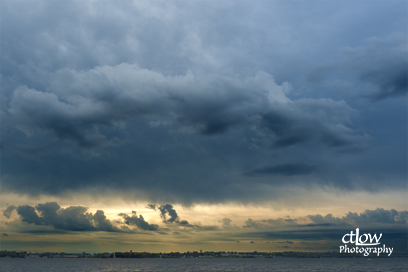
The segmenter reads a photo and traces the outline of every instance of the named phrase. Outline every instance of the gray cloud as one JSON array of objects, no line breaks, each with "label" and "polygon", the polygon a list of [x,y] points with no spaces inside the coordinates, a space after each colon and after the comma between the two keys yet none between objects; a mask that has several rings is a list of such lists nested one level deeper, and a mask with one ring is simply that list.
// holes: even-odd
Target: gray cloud
[{"label": "gray cloud", "polygon": [[265,222],[269,225],[272,226],[291,226],[298,225],[297,219],[285,218],[279,218],[277,219],[272,219],[264,220],[261,222]]},{"label": "gray cloud", "polygon": [[355,224],[360,224],[381,223],[386,223],[390,224],[397,223],[408,223],[408,211],[403,211],[399,212],[394,209],[389,210],[385,210],[381,208],[377,208],[376,210],[367,210],[362,213],[358,214],[359,213],[353,213],[349,212],[344,219]]},{"label": "gray cloud", "polygon": [[223,227],[227,228],[231,226],[231,224],[232,220],[228,218],[224,218],[223,220],[222,218]]},{"label": "gray cloud", "polygon": [[245,226],[243,227],[252,228],[260,228],[261,226],[256,222],[250,218],[247,218],[249,219],[245,221]]},{"label": "gray cloud", "polygon": [[[316,184],[335,189],[371,191],[406,188],[406,106],[396,99],[387,99],[386,103],[373,104],[357,97],[365,96],[377,101],[390,97],[400,97],[406,93],[406,14],[404,3],[372,3],[369,12],[362,3],[292,4],[267,1],[255,6],[249,1],[216,3],[206,1],[180,4],[170,1],[148,4],[124,1],[119,4],[93,2],[85,5],[79,1],[34,3],[19,0],[3,2],[0,17],[2,28],[1,76],[2,80],[1,113],[2,191],[33,195],[59,195],[79,191],[96,194],[107,189],[129,197],[135,194],[149,202],[183,203],[235,201],[249,203],[286,197],[286,184],[309,188]],[[382,14],[382,25],[378,25],[378,14]],[[248,183],[252,183],[252,190],[244,189]]]},{"label": "gray cloud", "polygon": [[[166,204],[164,205],[158,207],[158,208],[160,212],[160,215],[163,220],[163,222],[167,223],[179,222],[179,218],[176,211],[175,210],[171,204]],[[186,220],[185,222],[187,222]]]},{"label": "gray cloud", "polygon": [[53,75],[49,88],[54,92],[46,92],[22,86],[15,89],[11,97],[9,113],[16,126],[29,135],[38,131],[52,132],[58,139],[71,141],[83,148],[94,148],[118,144],[118,138],[109,138],[101,132],[105,126],[111,127],[134,116],[154,115],[159,117],[167,116],[174,125],[186,126],[203,135],[213,135],[223,133],[234,127],[248,126],[260,122],[259,126],[275,133],[275,146],[286,146],[311,140],[317,140],[332,146],[341,146],[365,141],[365,136],[357,134],[347,126],[356,112],[343,101],[303,99],[292,101],[285,95],[286,85],[278,86],[270,75],[260,72],[252,78],[241,79],[234,77],[215,75],[196,76],[192,74],[176,77],[168,77],[156,72],[140,68],[136,65],[121,64],[113,67],[98,67],[87,72],[67,70],[58,71]]},{"label": "gray cloud", "polygon": [[[363,148],[367,146],[370,136],[353,129],[353,119],[358,118],[358,112],[344,102],[330,99],[305,99],[291,100],[287,95],[288,84],[277,85],[271,75],[261,71],[252,77],[239,78],[234,76],[189,74],[172,78],[134,65],[123,64],[113,67],[103,66],[87,71],[62,70],[53,74],[49,88],[52,92],[33,89],[23,86],[17,87],[11,95],[9,115],[18,129],[34,139],[48,139],[47,143],[55,143],[57,149],[51,153],[58,157],[59,152],[72,148],[72,143],[80,149],[69,150],[70,155],[61,158],[71,160],[63,165],[82,168],[67,174],[76,176],[74,180],[84,180],[88,182],[77,182],[78,186],[109,186],[108,175],[121,176],[126,180],[135,175],[144,176],[142,168],[129,168],[127,163],[117,164],[112,159],[121,153],[120,160],[140,160],[142,164],[149,164],[150,172],[161,174],[153,169],[161,165],[178,177],[187,171],[178,171],[179,166],[201,157],[210,168],[223,148],[226,152],[224,156],[227,160],[236,156],[245,158],[251,152],[253,157],[264,156],[261,152],[254,152],[252,148],[273,150],[297,146],[301,147],[316,143],[323,148]],[[85,167],[75,164],[82,151],[89,151],[96,156],[106,152],[104,159],[88,160],[88,164],[106,164],[110,167]],[[174,191],[174,186],[162,181],[164,177],[152,177],[164,186],[158,191],[164,194],[172,191],[180,200],[185,189]],[[66,189],[66,183],[60,180],[60,186],[43,186],[37,187],[41,192],[60,193]],[[152,193],[158,193],[157,189],[149,188],[148,183],[140,184],[133,183],[125,188],[141,186]],[[305,174],[312,172],[312,168],[298,166],[292,173]],[[41,175],[41,168],[33,167],[34,162],[26,157],[29,166],[26,171],[33,171]],[[114,169],[96,180],[96,169]],[[188,176],[183,176],[174,181],[183,184],[188,183]],[[204,165],[197,162],[197,171],[205,171]],[[205,150],[207,158],[202,157],[200,150]],[[227,141],[224,135],[234,138],[234,141]],[[132,149],[138,149],[136,153],[126,153]],[[178,162],[171,159],[176,154]],[[288,157],[288,165],[294,165]],[[156,141],[163,145],[160,150]],[[199,194],[206,190],[195,190]],[[168,197],[169,202],[176,200]],[[115,189],[124,189],[119,185]],[[253,165],[256,170],[260,165]],[[243,149],[238,147],[248,145]],[[292,176],[286,171],[286,176]],[[44,178],[39,183],[45,183]],[[217,190],[221,195],[223,190]],[[211,186],[220,186],[215,183]]]},{"label": "gray cloud", "polygon": [[361,146],[369,139],[366,135],[360,135],[346,126],[352,123],[352,119],[357,115],[357,112],[346,104],[345,101],[336,101],[329,99],[301,99],[290,102],[291,106],[278,109],[269,112],[262,117],[261,126],[275,135],[274,147],[285,147],[310,141],[316,141],[324,143],[331,147],[337,147],[354,145]]},{"label": "gray cloud", "polygon": [[97,210],[93,216],[93,218],[95,226],[96,229],[104,231],[113,231],[118,229],[112,225],[111,221],[107,219],[104,213],[105,212],[101,210]]},{"label": "gray cloud", "polygon": [[123,217],[124,221],[125,219],[125,224],[133,226],[135,226],[140,229],[142,230],[157,231],[159,228],[159,226],[155,224],[149,224],[149,223],[145,221],[144,217],[141,215],[137,215],[135,211],[132,211],[132,213],[129,217],[129,215],[125,213],[120,213],[119,216]]},{"label": "gray cloud", "polygon": [[380,38],[374,37],[367,40],[367,46],[362,48],[351,48],[346,51],[352,59],[360,79],[370,83],[376,87],[376,91],[372,92],[366,96],[370,98],[374,101],[378,101],[388,98],[402,96],[406,95],[408,90],[408,61],[406,57],[408,52],[407,47],[407,38],[406,33],[397,33],[392,34],[385,38]]},{"label": "gray cloud", "polygon": [[13,205],[9,205],[11,206],[8,206],[4,212],[3,211],[3,215],[7,218],[10,218],[11,214],[15,209],[16,211],[16,207]]},{"label": "gray cloud", "polygon": [[20,217],[22,221],[30,224],[40,225],[44,225],[44,224],[43,220],[39,217],[35,211],[35,208],[31,206],[25,205],[21,206],[18,206],[17,208],[17,212]]},{"label": "gray cloud", "polygon": [[92,223],[92,214],[86,212],[88,208],[80,206],[71,206],[60,210],[58,220],[52,223],[56,229],[62,229],[79,231],[96,230],[96,227]]},{"label": "gray cloud", "polygon": [[382,208],[378,208],[375,210],[366,210],[359,214],[350,212],[346,214],[346,216],[336,218],[329,214],[325,216],[318,215],[309,215],[308,217],[315,223],[320,224],[327,223],[336,224],[340,224],[344,223],[357,226],[369,226],[375,224],[406,224],[408,221],[408,211],[401,211],[399,212],[394,209],[386,210]]},{"label": "gray cloud", "polygon": [[304,222],[304,220],[293,219],[289,218],[267,219],[256,221],[249,218],[245,223],[245,228],[264,229],[271,229],[280,227],[291,228],[296,228],[300,227],[305,228],[339,228],[364,227],[377,228],[387,226],[401,227],[408,223],[408,211],[397,211],[394,209],[386,210],[382,208],[378,208],[374,210],[366,210],[361,213],[348,212],[345,216],[339,217],[335,217],[331,214],[323,215],[318,214],[314,215],[308,215],[304,218],[310,219],[314,224],[308,224]]},{"label": "gray cloud", "polygon": [[[18,214],[23,222],[30,224],[49,226],[53,226],[56,230],[79,231],[108,231],[112,232],[119,231],[118,227],[113,226],[111,222],[107,219],[103,211],[99,210],[94,214],[87,212],[88,208],[80,206],[71,206],[66,208],[62,208],[55,202],[48,202],[44,204],[39,204],[35,207],[27,205],[18,206],[16,209]],[[10,205],[6,210],[10,210]],[[41,215],[39,216],[36,211]]]},{"label": "gray cloud", "polygon": [[293,242],[291,241],[286,241],[284,242],[277,242],[280,243],[284,243],[293,244]]},{"label": "gray cloud", "polygon": [[176,211],[171,204],[160,205],[152,204],[148,204],[147,206],[148,208],[156,210],[157,209],[160,213],[160,217],[162,218],[162,222],[168,224],[173,224],[173,227],[178,227],[176,228],[183,227],[185,231],[186,230],[191,229],[189,230],[202,231],[209,231],[216,230],[219,228],[216,226],[203,226],[194,224],[190,224],[187,220],[181,220],[178,215]]},{"label": "gray cloud", "polygon": [[204,230],[209,230],[215,228],[212,226],[204,227],[190,224],[187,220],[180,220],[180,219],[176,211],[171,204],[159,205],[149,204],[148,207],[154,208],[159,210],[161,219],[162,218],[163,223],[174,223],[179,226],[187,228],[194,228]]},{"label": "gray cloud", "polygon": [[150,209],[157,210],[159,210],[160,214],[160,216],[162,219],[164,223],[179,223],[183,225],[188,225],[188,222],[184,220],[180,222],[179,218],[177,213],[171,204],[160,205],[152,204],[148,204],[146,207]]},{"label": "gray cloud", "polygon": [[156,210],[157,206],[158,205],[153,204],[149,204],[145,207],[153,210]]},{"label": "gray cloud", "polygon": [[378,208],[374,210],[366,210],[361,213],[348,212],[345,216],[339,217],[335,217],[331,214],[323,215],[318,214],[312,215],[307,215],[306,218],[311,220],[314,224],[305,224],[304,221],[300,221],[297,219],[285,218],[271,219],[267,219],[259,221],[255,221],[249,218],[245,223],[245,227],[264,229],[279,227],[285,227],[298,228],[296,227],[331,228],[335,227],[337,228],[364,227],[377,227],[389,225],[402,226],[408,222],[408,211],[397,211],[394,209],[386,210],[382,208]]},{"label": "gray cloud", "polygon": [[252,176],[273,175],[282,175],[286,176],[299,175],[303,175],[308,174],[314,171],[317,168],[311,165],[301,164],[283,164],[281,165],[276,165],[257,169],[253,170],[250,172],[245,174],[245,175]]},{"label": "gray cloud", "polygon": [[222,222],[222,227],[225,229],[232,230],[230,231],[234,230],[238,230],[242,229],[234,224],[231,224],[232,220],[229,218],[224,218],[218,222]]},{"label": "gray cloud", "polygon": [[[58,216],[57,212],[62,208],[55,202],[47,202],[49,203],[35,205],[36,210],[40,212],[41,216],[43,217],[42,220],[47,225],[52,225],[54,222],[58,225],[63,225],[60,223],[56,223],[60,220],[58,220]],[[75,210],[81,214],[83,214],[86,210],[86,208],[82,207],[80,208],[84,208],[81,210],[83,211]],[[87,223],[89,223],[87,219]],[[89,228],[89,226],[86,227]]]}]

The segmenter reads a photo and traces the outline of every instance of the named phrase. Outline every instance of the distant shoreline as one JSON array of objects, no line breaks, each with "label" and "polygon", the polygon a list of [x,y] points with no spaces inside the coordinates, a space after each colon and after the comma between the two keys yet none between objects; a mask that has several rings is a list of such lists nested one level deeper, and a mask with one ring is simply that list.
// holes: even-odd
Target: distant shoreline
[{"label": "distant shoreline", "polygon": [[333,251],[329,252],[297,252],[293,251],[279,252],[237,252],[213,251],[199,252],[195,251],[191,252],[173,252],[161,253],[139,252],[113,252],[93,253],[81,252],[83,253],[51,252],[38,252],[1,250],[0,253],[0,258],[22,258],[37,259],[56,258],[72,259],[81,258],[115,258],[119,259],[140,258],[231,258],[229,259],[238,258],[364,258],[368,259],[375,258],[408,258],[408,252],[396,252],[389,256],[375,256],[377,255],[364,256],[361,254],[341,254],[338,252]]}]

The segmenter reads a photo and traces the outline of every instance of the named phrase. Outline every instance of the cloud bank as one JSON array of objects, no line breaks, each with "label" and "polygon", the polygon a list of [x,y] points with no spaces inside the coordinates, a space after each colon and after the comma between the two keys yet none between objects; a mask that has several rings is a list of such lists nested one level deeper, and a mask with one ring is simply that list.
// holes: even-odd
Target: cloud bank
[{"label": "cloud bank", "polygon": [[[94,196],[114,194],[151,203],[251,203],[267,201],[272,198],[286,201],[289,188],[376,192],[405,190],[407,175],[407,110],[405,101],[407,90],[407,19],[405,2],[371,3],[369,12],[364,2],[292,3],[265,2],[254,4],[249,1],[216,3],[207,1],[152,3],[125,1],[119,3],[44,1],[33,3],[25,1],[4,1],[1,11],[1,142],[2,192],[36,196],[64,196],[79,192]],[[169,209],[162,213],[170,225],[178,222]],[[129,214],[129,221],[143,223],[143,217]],[[91,219],[95,228],[110,228]],[[45,224],[44,220],[32,217],[33,222]]]}]

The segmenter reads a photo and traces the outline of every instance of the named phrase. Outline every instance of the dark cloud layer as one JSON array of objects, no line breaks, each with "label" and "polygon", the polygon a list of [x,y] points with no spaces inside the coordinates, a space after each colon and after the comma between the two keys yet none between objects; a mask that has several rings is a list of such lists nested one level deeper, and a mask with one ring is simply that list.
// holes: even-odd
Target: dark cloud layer
[{"label": "dark cloud layer", "polygon": [[41,131],[53,133],[58,139],[71,141],[82,148],[100,148],[120,143],[118,137],[109,138],[102,132],[104,128],[114,127],[132,117],[145,116],[157,116],[176,126],[184,126],[196,133],[209,136],[224,133],[235,127],[247,127],[251,125],[257,125],[261,131],[273,132],[271,139],[276,147],[284,147],[313,140],[333,146],[362,145],[367,138],[349,127],[356,112],[343,101],[335,101],[331,99],[303,99],[292,101],[285,94],[285,85],[280,86],[275,83],[272,76],[263,72],[243,80],[235,77],[216,75],[196,76],[192,74],[175,77],[167,77],[156,72],[140,68],[135,65],[122,64],[114,67],[98,67],[85,73],[67,70],[50,75],[52,82],[48,88],[53,92],[46,92],[21,86],[13,91],[10,102],[9,114],[16,126],[28,135]]},{"label": "dark cloud layer", "polygon": [[303,175],[308,174],[312,172],[316,169],[315,167],[311,165],[299,164],[286,164],[282,165],[279,165],[266,167],[258,169],[256,169],[248,173],[246,173],[246,175],[251,176],[272,175],[284,175],[288,176],[295,175]]},{"label": "dark cloud layer", "polygon": [[[279,3],[270,1],[254,4],[249,1],[215,3],[206,1],[153,3],[123,1],[119,3],[43,1],[39,4],[25,1],[3,1],[1,12],[1,145],[2,191],[33,195],[62,195],[79,191],[94,194],[111,191],[149,201],[191,204],[199,202],[261,202],[272,197],[285,198],[288,184],[312,189],[316,186],[345,190],[400,190],[407,183],[406,103],[401,102],[407,91],[407,19],[405,2],[371,3],[369,12],[365,3]],[[48,207],[18,207],[24,219],[34,223],[70,228],[63,221],[55,221],[55,212]],[[91,221],[80,208],[71,208],[64,216],[75,216],[78,228],[111,229],[101,213],[97,212]],[[172,209],[162,207],[163,221],[183,224]],[[130,222],[143,229],[153,228],[138,215],[126,215]],[[44,215],[37,218],[34,214],[41,211]],[[251,190],[244,189],[251,183]]]},{"label": "dark cloud layer", "polygon": [[[242,79],[226,76],[212,75],[197,77],[191,74],[175,78],[162,75],[133,65],[123,64],[113,67],[98,67],[89,72],[66,71],[60,72],[69,78],[78,78],[65,83],[58,73],[52,77],[57,87],[51,87],[55,92],[46,92],[21,86],[12,93],[8,113],[18,129],[25,133],[25,137],[44,137],[52,142],[55,138],[61,141],[57,144],[65,149],[74,144],[79,148],[56,160],[72,160],[63,164],[72,169],[64,178],[56,172],[61,186],[47,186],[44,180],[38,188],[48,193],[62,193],[65,189],[63,179],[73,175],[74,184],[70,182],[71,187],[97,184],[110,187],[111,182],[104,179],[95,179],[101,172],[95,172],[101,162],[110,166],[101,168],[114,170],[107,175],[117,176],[127,188],[135,187],[144,190],[152,190],[148,182],[126,182],[133,175],[141,177],[156,172],[155,168],[166,166],[168,172],[180,177],[169,183],[165,177],[150,176],[164,188],[175,182],[182,184],[189,183],[189,173],[177,168],[181,165],[204,159],[206,164],[196,164],[203,171],[214,163],[221,167],[218,171],[225,167],[216,163],[219,152],[228,151],[222,156],[241,157],[244,162],[251,159],[245,154],[250,154],[256,158],[265,155],[255,149],[266,148],[272,152],[291,147],[300,148],[294,155],[309,145],[317,145],[321,152],[344,151],[351,149],[364,149],[371,137],[353,128],[353,121],[357,116],[357,112],[343,101],[328,99],[305,99],[291,100],[285,93],[285,85],[278,86],[269,74],[261,72],[253,77]],[[290,162],[292,155],[288,154],[285,160],[289,162],[285,165],[279,164],[266,169],[253,170],[246,177],[269,173],[292,177],[316,172],[314,166]],[[142,168],[125,167],[128,163],[117,164],[112,160],[119,155],[123,162],[135,160],[147,165],[152,171],[144,173]],[[32,176],[42,175],[43,170],[33,166],[39,162],[23,155],[27,165],[26,172],[32,172]],[[213,140],[227,134],[235,139],[224,145],[222,137],[219,144]],[[83,167],[74,162],[81,155],[91,167]],[[45,157],[47,164],[53,155],[59,157],[62,150]],[[182,198],[183,191],[170,189]],[[5,185],[11,189],[19,182],[9,183]],[[135,149],[136,153],[128,153],[124,150]],[[160,141],[161,149],[157,149],[156,141]],[[196,194],[205,193],[195,188]],[[243,143],[240,136],[248,139]],[[210,182],[208,178],[199,182]],[[122,189],[117,183],[115,189]],[[97,158],[102,153],[106,153],[103,157]],[[175,155],[178,161],[172,160]],[[213,145],[221,145],[220,149]],[[242,149],[243,144],[248,145]],[[8,170],[13,171],[14,166]],[[78,167],[83,169],[73,170]]]},{"label": "dark cloud layer", "polygon": [[373,38],[367,39],[368,46],[364,48],[349,49],[348,53],[353,59],[354,65],[361,80],[371,83],[377,89],[366,96],[375,101],[379,101],[387,98],[400,97],[406,97],[408,90],[408,79],[407,36],[399,33],[394,33],[385,39]]}]

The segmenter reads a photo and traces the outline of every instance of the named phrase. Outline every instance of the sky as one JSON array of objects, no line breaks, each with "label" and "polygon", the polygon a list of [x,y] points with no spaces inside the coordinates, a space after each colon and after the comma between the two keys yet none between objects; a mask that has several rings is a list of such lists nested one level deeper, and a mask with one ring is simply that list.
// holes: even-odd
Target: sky
[{"label": "sky", "polygon": [[383,242],[397,250],[407,250],[408,194],[407,169],[408,9],[406,1],[54,1],[3,0],[0,8],[1,134],[0,248],[6,250],[82,252],[145,251],[159,252],[205,250],[246,251],[316,251],[339,250],[342,236],[357,228],[366,232],[383,234]]}]

